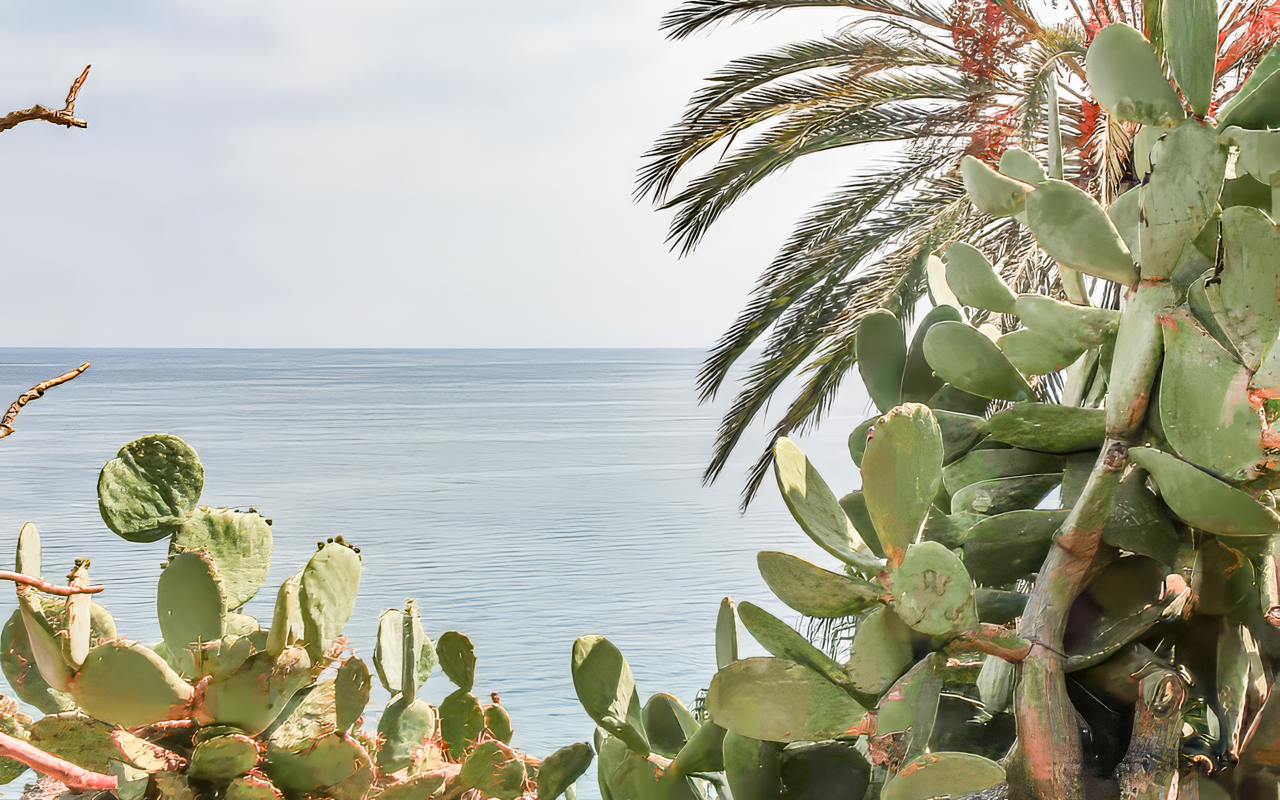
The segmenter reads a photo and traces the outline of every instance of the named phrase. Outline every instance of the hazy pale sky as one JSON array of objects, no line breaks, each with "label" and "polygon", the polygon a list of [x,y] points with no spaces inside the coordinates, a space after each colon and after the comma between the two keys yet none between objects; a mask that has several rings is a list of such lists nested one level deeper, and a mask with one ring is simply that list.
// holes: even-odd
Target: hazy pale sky
[{"label": "hazy pale sky", "polygon": [[90,126],[76,131],[32,121],[0,135],[4,280],[0,346],[313,346],[336,347],[709,346],[732,319],[762,268],[801,212],[841,181],[851,165],[846,155],[818,160],[773,179],[727,217],[694,257],[678,260],[663,243],[670,215],[631,201],[633,178],[645,148],[679,113],[703,76],[734,56],[835,28],[842,17],[830,11],[805,11],[758,23],[738,23],[679,43],[665,40],[657,22],[676,0],[154,0],[12,0],[0,6],[0,113],[40,103],[60,108],[70,82],[87,62],[94,65],[75,110]]}]

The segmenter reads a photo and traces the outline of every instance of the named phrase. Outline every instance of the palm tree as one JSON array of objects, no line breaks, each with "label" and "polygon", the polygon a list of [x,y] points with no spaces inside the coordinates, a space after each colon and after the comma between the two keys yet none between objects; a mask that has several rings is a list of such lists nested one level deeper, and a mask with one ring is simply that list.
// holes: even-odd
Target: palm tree
[{"label": "palm tree", "polygon": [[[1013,219],[993,220],[977,213],[966,198],[957,168],[965,154],[992,161],[1015,144],[1049,160],[1050,125],[1061,123],[1060,169],[1106,204],[1132,180],[1131,149],[1137,126],[1115,122],[1091,99],[1083,78],[1083,53],[1096,30],[1112,22],[1130,23],[1154,41],[1160,39],[1158,0],[1070,0],[1071,16],[1052,24],[1023,0],[958,0],[948,8],[923,0],[685,0],[661,24],[675,40],[718,23],[819,6],[849,9],[852,21],[837,33],[731,61],[692,96],[685,114],[648,150],[636,193],[674,212],[668,242],[683,255],[693,250],[724,211],[765,178],[807,154],[880,142],[899,142],[897,154],[873,169],[861,169],[805,216],[762,273],[746,307],[710,353],[698,376],[700,399],[707,402],[722,390],[731,367],[759,340],[765,342],[722,423],[704,481],[715,481],[746,431],[787,377],[799,373],[804,378],[747,478],[742,500],[745,509],[772,464],[772,440],[817,427],[856,362],[855,336],[860,319],[878,307],[907,317],[926,290],[925,263],[929,252],[956,238],[971,242],[988,253],[1014,290],[1064,292],[1055,264],[1041,256],[1027,230]],[[1216,102],[1229,96],[1280,34],[1280,0],[1225,0],[1221,5]],[[677,185],[693,159],[717,147],[724,148],[711,167]],[[1106,302],[1118,302],[1118,287],[1097,287]]]}]

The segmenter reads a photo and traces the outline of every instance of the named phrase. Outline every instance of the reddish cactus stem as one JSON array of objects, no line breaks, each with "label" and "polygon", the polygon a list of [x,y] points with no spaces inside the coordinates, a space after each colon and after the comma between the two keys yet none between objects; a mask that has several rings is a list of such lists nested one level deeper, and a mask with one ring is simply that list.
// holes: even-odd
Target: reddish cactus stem
[{"label": "reddish cactus stem", "polygon": [[12,581],[19,584],[33,587],[48,594],[67,596],[78,594],[94,594],[102,592],[106,587],[100,585],[94,586],[66,586],[51,584],[39,578],[21,573],[6,571],[0,571],[0,579]]},{"label": "reddish cactus stem", "polygon": [[41,750],[28,743],[0,732],[0,755],[10,758],[58,781],[71,790],[77,792],[115,789],[118,784],[117,777],[92,772]]}]

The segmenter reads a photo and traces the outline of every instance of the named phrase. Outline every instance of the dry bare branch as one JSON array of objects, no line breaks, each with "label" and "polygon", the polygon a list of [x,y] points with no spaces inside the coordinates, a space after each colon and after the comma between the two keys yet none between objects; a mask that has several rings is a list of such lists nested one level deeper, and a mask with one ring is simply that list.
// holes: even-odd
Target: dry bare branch
[{"label": "dry bare branch", "polygon": [[[13,403],[0,421],[0,439],[13,433],[13,423],[19,411],[30,401],[42,397],[46,390],[71,380],[81,374],[90,366],[91,362],[84,362],[81,366],[52,379],[38,384],[22,395]],[[79,87],[73,86],[73,93]]]},{"label": "dry bare branch", "polygon": [[66,586],[51,584],[39,578],[21,573],[6,571],[0,571],[0,580],[8,580],[24,586],[30,586],[44,593],[53,595],[66,596],[77,594],[94,594],[102,592],[105,587],[100,585],[96,586]]},{"label": "dry bare branch", "polygon": [[10,129],[21,123],[34,120],[42,120],[67,127],[87,128],[87,121],[74,117],[74,108],[77,95],[87,76],[91,65],[87,65],[77,79],[72,83],[63,109],[55,111],[38,104],[28,109],[11,112],[0,119],[0,132]]}]

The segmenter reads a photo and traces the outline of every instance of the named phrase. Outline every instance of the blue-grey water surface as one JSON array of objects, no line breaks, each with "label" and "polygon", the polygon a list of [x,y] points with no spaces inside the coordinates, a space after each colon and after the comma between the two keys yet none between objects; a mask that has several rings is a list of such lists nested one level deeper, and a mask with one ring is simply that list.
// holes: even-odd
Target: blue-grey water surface
[{"label": "blue-grey water surface", "polygon": [[[99,599],[113,613],[122,636],[148,642],[159,640],[153,595],[167,543],[130,544],[108,531],[98,515],[95,488],[99,470],[122,444],[148,433],[180,435],[197,450],[207,470],[202,504],[255,507],[274,520],[275,557],[267,585],[247,609],[268,625],[276,586],[305,562],[321,538],[341,534],[361,547],[365,566],[358,605],[346,629],[357,654],[370,663],[377,614],[416,597],[431,637],[455,628],[473,639],[478,657],[477,694],[499,693],[517,728],[514,745],[543,757],[562,744],[590,740],[594,726],[576,701],[568,667],[572,641],[581,634],[605,634],[628,656],[643,697],[665,690],[690,703],[715,671],[713,625],[720,597],[749,598],[791,621],[797,617],[771,597],[754,567],[758,549],[782,549],[834,566],[792,522],[770,481],[746,516],[736,510],[743,472],[757,454],[765,429],[757,428],[716,485],[700,483],[725,401],[698,407],[693,386],[702,352],[694,350],[109,350],[0,349],[0,409],[34,384],[90,359],[90,371],[27,406],[17,418],[16,433],[0,443],[0,565],[11,563],[8,553],[23,521],[34,521],[43,533],[45,575],[60,576],[76,557],[91,557],[93,580],[109,587]],[[860,398],[803,446],[839,492],[857,481],[843,438],[862,417]],[[423,693],[435,703],[451,690],[438,670]],[[581,798],[598,797],[593,768],[579,785]],[[375,684],[370,727],[388,696]]]}]

